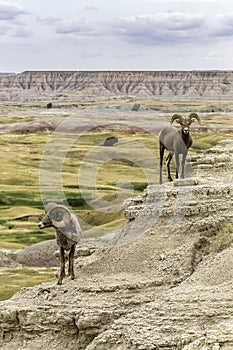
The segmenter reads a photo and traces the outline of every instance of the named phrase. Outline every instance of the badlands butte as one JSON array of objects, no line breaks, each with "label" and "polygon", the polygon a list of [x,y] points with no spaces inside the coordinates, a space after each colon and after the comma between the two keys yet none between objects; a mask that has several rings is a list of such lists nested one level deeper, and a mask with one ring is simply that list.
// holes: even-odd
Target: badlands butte
[{"label": "badlands butte", "polygon": [[[233,200],[233,141],[229,137],[210,148],[191,156],[187,164],[188,178],[163,184],[150,184],[140,195],[126,200],[122,206],[127,223],[123,228],[98,238],[83,238],[77,247],[75,261],[76,279],[72,281],[66,277],[62,286],[56,286],[56,280],[21,290],[10,299],[0,303],[0,342],[2,350],[37,350],[42,349],[77,350],[233,350],[233,248],[232,244]],[[112,101],[117,97],[136,100],[184,100],[189,101],[202,100],[218,102],[224,100],[232,103],[233,72],[197,72],[28,72],[0,77],[0,99],[5,102],[26,103],[30,101],[72,101],[105,100]],[[17,259],[22,263],[26,255],[47,252],[46,261],[54,259],[53,253],[57,250],[55,241],[47,241],[27,248],[18,254]],[[142,113],[125,110],[118,114],[103,104],[99,110],[89,109],[82,117],[95,115],[95,119],[115,114],[122,122],[123,117],[142,118]],[[11,132],[12,128],[4,124],[0,132]],[[153,111],[143,110],[143,115],[147,113],[151,124]],[[184,105],[188,113],[188,103]],[[228,134],[232,130],[228,124]],[[78,123],[72,131],[77,130]]]},{"label": "badlands butte", "polygon": [[206,99],[210,100],[214,99],[231,100],[233,91],[233,71],[154,71],[156,72],[147,71],[143,72],[139,71],[107,71],[103,72],[99,71],[95,72],[89,71],[84,72],[68,71],[26,71],[22,73],[6,75],[0,76],[0,100],[5,101],[39,100],[48,98],[53,99],[84,99],[103,98],[117,96],[128,96],[140,98],[175,99]]}]

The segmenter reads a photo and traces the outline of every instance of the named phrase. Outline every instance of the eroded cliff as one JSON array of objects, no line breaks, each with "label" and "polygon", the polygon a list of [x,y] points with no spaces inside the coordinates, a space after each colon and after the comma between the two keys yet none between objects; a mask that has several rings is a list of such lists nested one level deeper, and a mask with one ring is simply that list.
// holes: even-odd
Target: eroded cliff
[{"label": "eroded cliff", "polygon": [[146,72],[126,71],[117,72],[111,71],[41,71],[29,71],[21,73],[4,76],[0,76],[0,100],[7,101],[28,101],[48,99],[63,100],[74,100],[91,99],[95,96],[100,99],[112,97],[127,96],[138,98],[177,99],[203,99],[212,100],[216,99],[231,100],[233,91],[233,71],[227,71],[144,71]]},{"label": "eroded cliff", "polygon": [[232,308],[233,288],[233,247],[229,243],[227,248],[216,246],[218,233],[232,221],[232,197],[233,189],[232,176],[233,162],[233,141],[222,141],[212,148],[190,159],[193,172],[192,178],[162,185],[149,186],[142,195],[124,203],[125,215],[130,220],[120,233],[95,240],[84,240],[78,250],[76,265],[77,280],[71,281],[67,278],[62,286],[57,286],[55,281],[30,288],[23,289],[11,299],[0,303],[1,350],[38,349],[47,348],[60,350],[65,349],[107,350],[111,349],[124,350],[180,349],[185,350],[229,350],[233,348],[233,312]]}]

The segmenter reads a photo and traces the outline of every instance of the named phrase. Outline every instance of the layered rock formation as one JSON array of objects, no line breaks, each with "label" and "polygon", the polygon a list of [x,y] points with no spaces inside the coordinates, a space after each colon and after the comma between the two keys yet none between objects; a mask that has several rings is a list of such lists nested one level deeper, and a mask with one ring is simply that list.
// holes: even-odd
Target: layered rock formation
[{"label": "layered rock formation", "polygon": [[[222,141],[214,147],[192,158],[189,166],[193,171],[192,177],[162,185],[149,186],[141,196],[127,201],[124,205],[125,214],[130,222],[117,234],[108,236],[101,239],[83,241],[83,246],[78,248],[79,256],[76,260],[77,278],[74,282],[65,278],[63,286],[57,286],[55,281],[30,288],[23,289],[10,300],[0,303],[1,350],[36,349],[48,348],[60,350],[64,349],[109,350],[153,350],[157,349],[172,350],[231,350],[233,346],[233,312],[232,308],[233,286],[233,247],[228,243],[227,249],[217,245],[219,233],[232,222],[232,199],[233,187],[232,178],[233,162],[232,158],[233,148],[233,141]],[[230,227],[228,234],[232,235]]]},{"label": "layered rock formation", "polygon": [[207,99],[212,100],[216,99],[231,100],[233,91],[233,71],[156,71],[138,72],[134,71],[122,72],[107,71],[103,72],[67,71],[29,71],[21,73],[4,76],[0,76],[0,100],[9,101],[19,100],[28,101],[48,99],[63,100],[74,100],[91,99],[95,96],[100,99],[119,96],[128,96],[136,98],[179,99]]}]

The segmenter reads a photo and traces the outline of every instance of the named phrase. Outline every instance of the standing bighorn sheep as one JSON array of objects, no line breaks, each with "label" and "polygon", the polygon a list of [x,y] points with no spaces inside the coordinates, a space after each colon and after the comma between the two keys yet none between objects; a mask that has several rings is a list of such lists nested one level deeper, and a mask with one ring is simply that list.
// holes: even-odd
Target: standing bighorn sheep
[{"label": "standing bighorn sheep", "polygon": [[171,119],[171,124],[176,120],[180,124],[181,128],[177,129],[172,126],[168,126],[161,130],[159,135],[160,149],[160,185],[162,182],[162,167],[164,152],[165,149],[169,151],[169,153],[166,159],[167,167],[168,179],[172,182],[172,178],[170,172],[170,163],[174,154],[175,154],[176,172],[176,178],[178,178],[179,169],[180,163],[179,159],[179,155],[182,154],[181,174],[181,178],[184,178],[184,172],[185,162],[189,148],[192,144],[192,138],[189,132],[190,126],[192,122],[196,119],[201,124],[200,117],[196,113],[192,113],[187,117],[183,117],[177,114],[174,114]]},{"label": "standing bighorn sheep", "polygon": [[45,209],[46,213],[37,226],[41,229],[49,227],[54,227],[56,231],[56,235],[57,243],[60,247],[60,276],[57,284],[61,286],[62,281],[65,276],[65,250],[69,252],[69,263],[68,272],[71,277],[71,279],[75,279],[74,270],[74,255],[76,244],[80,241],[82,232],[80,227],[79,222],[75,214],[71,213],[69,209],[62,205],[58,205],[55,203],[48,203]]}]

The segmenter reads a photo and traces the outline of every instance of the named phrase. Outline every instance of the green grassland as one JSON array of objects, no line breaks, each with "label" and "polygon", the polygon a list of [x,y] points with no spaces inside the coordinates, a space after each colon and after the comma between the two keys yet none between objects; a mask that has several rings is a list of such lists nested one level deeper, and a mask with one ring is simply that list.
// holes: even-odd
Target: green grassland
[{"label": "green grassland", "polygon": [[[131,183],[131,189],[130,196],[140,194],[148,184],[148,177],[153,179],[154,183],[158,183],[158,170],[154,177],[150,176],[158,165],[159,154],[158,145],[158,137],[142,131],[126,132],[123,128],[110,131],[103,130],[82,135],[78,135],[76,140],[70,147],[62,163],[61,171],[62,189],[69,204],[81,220],[85,238],[99,235],[103,232],[116,230],[125,225],[126,221],[121,208],[112,211],[111,208],[119,193],[126,193],[127,185]],[[15,250],[45,240],[54,238],[54,230],[41,231],[37,228],[38,218],[44,210],[40,189],[40,173],[41,161],[44,151],[51,139],[52,135],[47,133],[21,134],[7,134],[1,133],[0,138],[0,247]],[[131,117],[142,121],[146,110],[164,113],[162,118],[168,120],[173,113],[185,113],[196,112],[202,114],[203,125],[220,127],[233,126],[233,102],[169,101],[134,101],[140,105],[140,110]],[[22,286],[32,285],[52,278],[52,272],[38,274],[29,269],[20,271],[9,269],[0,274],[0,300],[5,299]],[[9,106],[0,105],[0,124],[34,120],[33,112],[29,115],[30,109],[38,109],[42,105],[19,105],[13,104]],[[190,154],[209,148],[222,139],[233,138],[231,132],[224,133],[217,129],[213,132],[208,132],[204,131],[193,135],[194,141]],[[79,171],[84,165],[89,169],[84,184],[84,190],[80,188],[78,177]],[[116,136],[120,142],[112,147],[103,147],[102,144],[108,136]],[[120,108],[130,109],[133,105],[132,101],[113,101]],[[107,101],[83,103],[82,108],[107,104]],[[96,208],[99,199],[105,203],[107,209]],[[96,172],[95,187],[88,176]],[[104,156],[106,152],[110,160],[106,162]],[[12,115],[17,111],[18,115],[15,119]],[[7,109],[9,114],[7,118],[4,113]],[[61,116],[69,116],[61,111]],[[150,162],[151,154],[155,162]],[[152,153],[145,154],[145,149]],[[153,115],[145,119],[151,118],[153,124]],[[143,168],[139,165],[143,163]]]},{"label": "green grassland", "polygon": [[54,276],[54,272],[50,269],[39,269],[17,268],[9,268],[7,269],[3,269],[0,273],[0,300],[5,300],[10,298],[17,291],[23,287],[30,287],[40,283],[42,283],[52,279]]},{"label": "green grassland", "polygon": [[[148,163],[145,158],[144,147],[149,150],[156,161],[159,159],[158,138],[146,132],[125,133],[123,129],[111,132],[102,131],[78,136],[76,141],[70,147],[64,159],[62,166],[62,187],[69,204],[84,222],[84,230],[88,232],[89,225],[94,226],[108,225],[113,228],[125,224],[122,212],[108,213],[94,210],[89,203],[95,203],[95,197],[108,201],[111,207],[111,201],[116,199],[119,192],[130,182],[134,189],[133,195],[140,193],[148,184],[148,175],[158,164],[148,164],[150,160],[148,154]],[[33,134],[0,134],[0,170],[1,174],[0,191],[0,245],[15,244],[25,246],[53,237],[52,233],[41,233],[37,227],[37,217],[43,213],[43,205],[40,190],[40,169],[43,152],[52,136],[47,133],[37,133]],[[135,119],[143,119],[145,109],[149,109],[168,113],[165,117],[168,121],[172,112],[185,113],[192,111],[203,113],[202,120],[204,125],[221,126],[231,126],[233,111],[233,103],[227,102],[176,101],[135,101],[141,106]],[[208,132],[195,133],[194,142],[190,154],[210,147],[220,140],[232,137],[231,133],[227,134],[220,131]],[[96,188],[88,187],[88,177],[85,186],[85,191],[80,191],[78,180],[79,169],[85,160],[91,173],[97,169],[95,182]],[[104,159],[97,159],[96,155],[101,154],[101,148],[106,152],[105,148],[101,145],[107,137],[113,135],[119,138],[119,143],[113,147],[108,148],[107,152],[112,154],[109,161],[105,163]],[[22,110],[22,121],[30,120],[34,117],[27,114],[30,108],[40,108],[36,105],[12,105],[11,110]],[[113,101],[123,107],[131,106],[132,102]],[[140,165],[136,164],[144,159],[146,169],[141,169]],[[6,117],[0,117],[0,123],[6,123]],[[92,154],[93,150],[99,151],[88,158],[87,155]],[[89,103],[85,105],[101,104],[99,102]],[[2,106],[0,109],[8,108],[9,112],[9,106]],[[95,234],[92,226],[91,234]],[[159,178],[154,178],[155,184]],[[120,159],[118,152],[120,148]],[[87,237],[90,233],[86,232]]]}]

